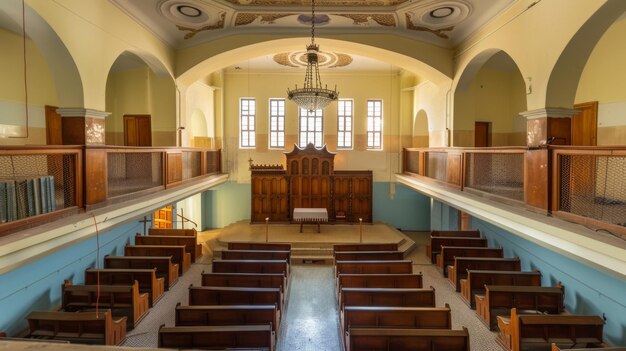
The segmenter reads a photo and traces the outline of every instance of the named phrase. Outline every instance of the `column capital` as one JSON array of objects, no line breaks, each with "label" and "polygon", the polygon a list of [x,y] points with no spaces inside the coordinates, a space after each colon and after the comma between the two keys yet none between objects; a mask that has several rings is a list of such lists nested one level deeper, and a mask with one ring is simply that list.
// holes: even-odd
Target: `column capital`
[{"label": "column capital", "polygon": [[94,118],[103,119],[111,114],[110,112],[107,112],[90,109],[82,108],[58,108],[57,111],[62,117],[87,117]]}]

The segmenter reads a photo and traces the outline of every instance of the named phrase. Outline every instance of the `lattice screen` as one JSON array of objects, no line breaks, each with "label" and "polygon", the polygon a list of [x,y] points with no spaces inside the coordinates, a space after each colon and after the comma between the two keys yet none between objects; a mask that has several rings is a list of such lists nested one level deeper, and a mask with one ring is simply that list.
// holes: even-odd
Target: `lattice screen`
[{"label": "lattice screen", "polygon": [[144,153],[108,153],[108,197],[110,198],[156,187],[163,185],[162,166],[162,154],[159,152],[146,152]]},{"label": "lattice screen", "polygon": [[524,201],[524,154],[520,153],[467,153],[465,187],[474,189],[515,200]]}]

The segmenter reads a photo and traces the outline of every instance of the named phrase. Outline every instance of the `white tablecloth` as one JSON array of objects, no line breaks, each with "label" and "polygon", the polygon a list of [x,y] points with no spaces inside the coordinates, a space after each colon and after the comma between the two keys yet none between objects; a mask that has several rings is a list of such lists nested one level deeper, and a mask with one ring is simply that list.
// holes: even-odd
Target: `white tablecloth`
[{"label": "white tablecloth", "polygon": [[293,220],[297,222],[328,222],[328,213],[326,208],[294,208]]}]

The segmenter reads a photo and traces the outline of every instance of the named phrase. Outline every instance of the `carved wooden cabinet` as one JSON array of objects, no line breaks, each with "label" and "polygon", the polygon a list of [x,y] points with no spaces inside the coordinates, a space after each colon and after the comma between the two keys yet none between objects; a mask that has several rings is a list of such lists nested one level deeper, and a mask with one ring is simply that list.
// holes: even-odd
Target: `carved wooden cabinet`
[{"label": "carved wooden cabinet", "polygon": [[265,165],[259,166],[251,165],[251,222],[261,222],[268,218],[272,221],[290,221],[293,213],[293,208],[327,208],[329,215],[329,221],[342,220],[357,223],[360,217],[365,222],[372,222],[372,171],[334,171],[334,160],[335,154],[328,151],[325,146],[319,149],[310,144],[306,148],[302,149],[294,145],[293,151],[286,153],[286,171],[279,165]]}]

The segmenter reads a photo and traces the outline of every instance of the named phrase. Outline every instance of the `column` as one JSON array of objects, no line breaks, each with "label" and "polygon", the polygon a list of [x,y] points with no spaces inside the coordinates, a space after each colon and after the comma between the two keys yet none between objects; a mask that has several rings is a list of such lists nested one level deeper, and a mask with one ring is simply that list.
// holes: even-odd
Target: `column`
[{"label": "column", "polygon": [[110,113],[96,110],[81,108],[60,108],[56,111],[61,115],[62,127],[62,143],[65,145],[105,145],[105,119]]}]

